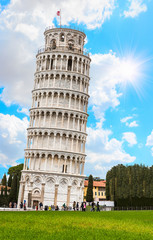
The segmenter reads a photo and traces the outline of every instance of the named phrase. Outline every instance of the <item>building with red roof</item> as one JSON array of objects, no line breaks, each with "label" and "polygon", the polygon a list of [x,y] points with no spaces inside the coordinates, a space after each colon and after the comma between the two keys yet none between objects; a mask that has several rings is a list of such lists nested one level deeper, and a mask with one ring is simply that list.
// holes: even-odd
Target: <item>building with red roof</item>
[{"label": "building with red roof", "polygon": [[[106,200],[106,181],[104,180],[94,180],[93,183],[93,195],[94,201],[101,201]],[[84,183],[84,200],[86,199],[88,184],[88,180],[85,180]]]}]

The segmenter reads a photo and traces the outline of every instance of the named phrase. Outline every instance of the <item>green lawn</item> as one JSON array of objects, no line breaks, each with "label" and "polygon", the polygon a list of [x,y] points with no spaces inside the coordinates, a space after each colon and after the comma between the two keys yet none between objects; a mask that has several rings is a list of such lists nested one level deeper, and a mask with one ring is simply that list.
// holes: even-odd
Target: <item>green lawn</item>
[{"label": "green lawn", "polygon": [[14,240],[21,239],[19,240],[26,239],[26,240],[33,239],[47,239],[56,240],[56,239],[63,240],[61,239],[68,240],[84,240],[82,239],[89,240],[115,240],[134,239],[143,240],[147,239],[149,240],[153,239],[153,211],[124,211],[116,212],[118,211],[106,212],[47,212],[41,211],[43,212],[0,212],[0,240],[5,240],[9,239]]}]

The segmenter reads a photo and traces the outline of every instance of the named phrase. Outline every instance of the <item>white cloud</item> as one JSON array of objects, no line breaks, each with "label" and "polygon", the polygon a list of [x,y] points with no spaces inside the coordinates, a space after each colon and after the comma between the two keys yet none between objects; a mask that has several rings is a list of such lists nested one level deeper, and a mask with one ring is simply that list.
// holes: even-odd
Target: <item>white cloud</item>
[{"label": "white cloud", "polygon": [[139,126],[137,122],[138,121],[133,120],[135,121],[129,122],[129,120],[133,119],[133,118],[135,115],[132,116],[129,116],[121,119],[120,121],[123,123],[125,123],[125,125],[131,128],[134,127],[138,127]]},{"label": "white cloud", "polygon": [[0,143],[1,141],[0,148],[0,164],[1,164],[5,167],[8,165],[14,165],[18,159],[23,158],[24,154],[24,149],[26,146],[26,130],[28,126],[28,121],[26,117],[22,119],[22,120],[13,115],[8,115],[0,114]]},{"label": "white cloud", "polygon": [[89,127],[87,130],[88,135],[86,147],[87,158],[87,162],[86,167],[88,167],[87,171],[90,175],[90,168],[92,165],[92,170],[93,174],[95,169],[101,177],[105,178],[106,172],[114,165],[116,165],[120,163],[126,164],[127,163],[133,162],[136,158],[135,156],[132,156],[124,151],[123,146],[123,142],[122,140],[120,141],[114,138],[111,138],[112,132],[112,131],[105,129],[99,128],[93,129]]},{"label": "white cloud", "polygon": [[130,4],[128,11],[124,11],[124,13],[123,13],[126,18],[129,17],[133,18],[138,16],[140,13],[145,12],[147,11],[147,7],[146,4],[144,4],[142,0],[129,0]]},{"label": "white cloud", "polygon": [[120,60],[115,54],[110,51],[108,54],[95,54],[91,56],[92,61],[91,64],[91,71],[90,92],[90,97],[89,104],[92,105],[92,108],[97,119],[104,118],[104,112],[109,108],[115,108],[120,104],[119,99],[119,98],[122,94],[117,92],[117,88],[116,90],[117,84],[121,81],[121,77],[119,76],[119,72]]},{"label": "white cloud", "polygon": [[34,40],[38,37],[38,30],[35,26],[23,23],[19,23],[18,25],[17,23],[15,30],[16,32],[20,32],[24,34],[28,37],[29,37],[29,39],[33,41]]},{"label": "white cloud", "polygon": [[17,109],[17,112],[22,113],[23,113],[28,116],[29,116],[29,109],[27,108],[20,108],[22,109]]},{"label": "white cloud", "polygon": [[125,123],[129,120],[133,118],[132,116],[127,116],[129,117],[122,118],[120,121],[123,123]]},{"label": "white cloud", "polygon": [[[0,58],[0,87],[4,87],[4,91],[1,95],[1,100],[5,102],[5,104],[9,105],[13,103],[23,106],[31,106],[31,90],[33,86],[33,77],[35,70],[35,55],[38,47],[44,44],[43,32],[48,25],[52,26],[54,18],[56,15],[57,10],[62,9],[62,25],[76,22],[78,24],[84,24],[91,29],[99,27],[108,19],[109,19],[115,7],[114,0],[97,0],[93,1],[87,0],[80,0],[76,1],[70,0],[50,0],[46,0],[42,1],[38,0],[28,0],[24,1],[16,0],[12,0],[0,14],[0,35],[3,36],[0,40],[1,51]],[[58,21],[59,17],[57,17]]]},{"label": "white cloud", "polygon": [[138,127],[139,126],[137,122],[135,121],[132,122],[127,125],[130,127]]},{"label": "white cloud", "polygon": [[137,144],[136,134],[132,132],[124,132],[123,135],[122,139],[128,142],[128,146],[131,147],[136,144]]},{"label": "white cloud", "polygon": [[153,129],[151,133],[147,138],[146,146],[153,146]]}]

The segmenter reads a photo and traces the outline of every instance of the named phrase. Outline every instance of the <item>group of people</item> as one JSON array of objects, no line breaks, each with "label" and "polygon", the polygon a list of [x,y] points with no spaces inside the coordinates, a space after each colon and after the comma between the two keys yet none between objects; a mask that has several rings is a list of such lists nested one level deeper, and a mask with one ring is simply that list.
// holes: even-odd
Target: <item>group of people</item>
[{"label": "group of people", "polygon": [[99,212],[100,212],[100,208],[99,203],[98,201],[96,205],[93,201],[92,203],[92,206],[91,211],[93,211],[94,213],[95,209],[95,205],[97,207],[96,211]]},{"label": "group of people", "polygon": [[[86,203],[85,201],[81,203],[80,207],[79,204],[79,202],[75,202],[74,200],[73,205],[74,206],[72,207],[67,207],[65,203],[64,204],[63,203],[62,210],[66,211],[67,210],[72,210],[72,208],[73,208],[73,211],[86,211]],[[59,209],[58,205],[56,206],[52,205],[50,206],[46,206],[45,205],[44,210],[49,211],[47,210],[52,211],[58,211]],[[100,213],[100,208],[99,203],[98,201],[96,205],[93,201],[91,205],[92,206],[91,211],[95,212],[95,208],[96,206],[96,211],[99,211]],[[39,203],[37,206],[33,207],[37,211],[39,210],[43,210],[43,204],[44,203],[40,202]],[[26,203],[25,201],[23,205],[22,201],[20,204],[20,208],[26,210]],[[9,207],[17,207],[16,204],[17,203],[11,203],[10,202]]]},{"label": "group of people", "polygon": [[[79,208],[79,202],[75,202],[74,200],[73,205],[73,210],[75,211],[79,211],[80,210],[85,211],[86,207],[86,202],[82,202]],[[71,210],[72,208],[71,207],[67,207],[65,203],[62,205],[62,210],[66,211],[67,210]]]},{"label": "group of people", "polygon": [[17,208],[17,204],[13,202],[10,202],[9,204],[9,208]]},{"label": "group of people", "polygon": [[26,202],[23,203],[22,201],[20,204],[20,209],[24,208],[22,209],[26,210]]}]

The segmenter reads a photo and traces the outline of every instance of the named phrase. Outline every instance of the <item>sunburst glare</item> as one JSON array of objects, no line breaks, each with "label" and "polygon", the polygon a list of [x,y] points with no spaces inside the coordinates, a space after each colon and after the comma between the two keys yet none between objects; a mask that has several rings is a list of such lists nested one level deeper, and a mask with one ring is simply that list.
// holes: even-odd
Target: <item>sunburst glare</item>
[{"label": "sunburst glare", "polygon": [[141,97],[144,95],[143,86],[147,79],[146,70],[146,63],[150,61],[152,59],[150,58],[146,58],[142,60],[142,57],[135,57],[131,54],[125,57],[121,57],[119,60],[118,68],[117,70],[119,78],[120,86],[120,88],[124,89],[131,85],[135,90],[138,96]]}]

